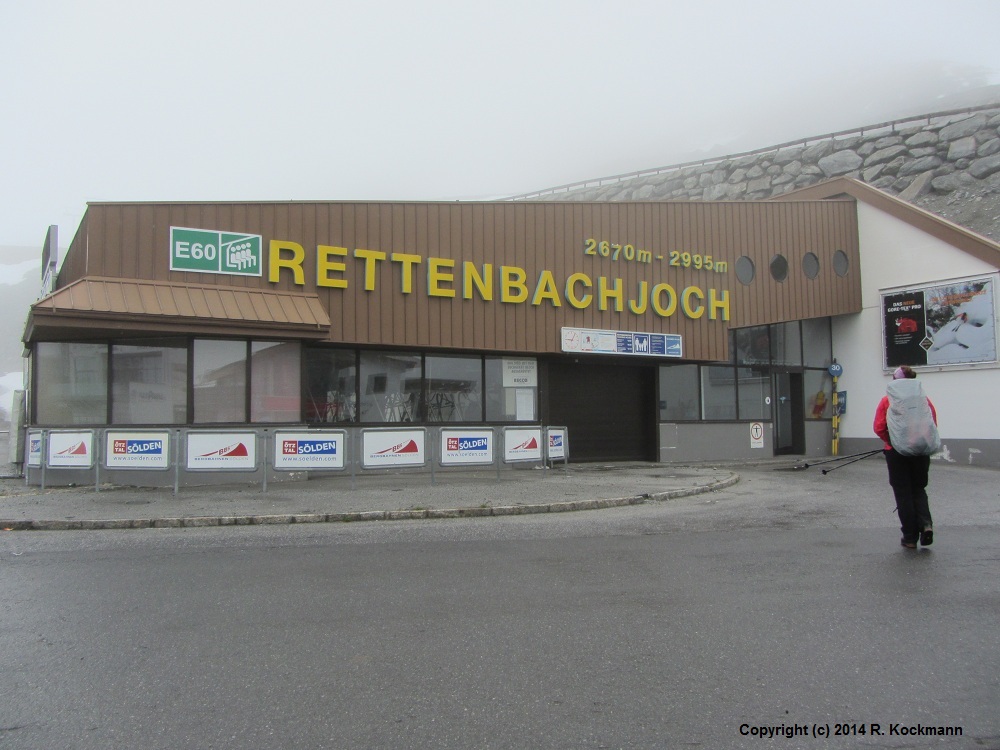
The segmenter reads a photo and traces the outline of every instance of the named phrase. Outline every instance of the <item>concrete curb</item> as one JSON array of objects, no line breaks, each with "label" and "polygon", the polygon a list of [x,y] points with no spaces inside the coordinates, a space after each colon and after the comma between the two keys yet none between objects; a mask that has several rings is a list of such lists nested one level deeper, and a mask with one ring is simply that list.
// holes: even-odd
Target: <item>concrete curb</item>
[{"label": "concrete curb", "polygon": [[491,517],[594,510],[663,501],[716,491],[736,484],[741,477],[733,472],[729,477],[702,485],[628,497],[519,505],[464,507],[447,509],[419,509],[291,514],[266,514],[231,516],[200,516],[126,519],[18,520],[0,520],[0,529],[7,531],[119,530],[124,529],[174,528],[321,523],[337,523]]}]

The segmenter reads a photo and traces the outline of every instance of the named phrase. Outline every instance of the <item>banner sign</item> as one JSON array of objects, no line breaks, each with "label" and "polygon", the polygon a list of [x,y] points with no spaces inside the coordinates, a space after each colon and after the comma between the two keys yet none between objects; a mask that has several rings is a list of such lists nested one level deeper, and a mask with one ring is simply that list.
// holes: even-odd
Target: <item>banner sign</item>
[{"label": "banner sign", "polygon": [[523,461],[542,461],[542,428],[506,428],[503,433],[504,439],[504,461],[508,463]]},{"label": "banner sign", "polygon": [[50,431],[48,437],[47,466],[54,468],[91,468],[93,464],[93,431]]},{"label": "banner sign", "polygon": [[204,432],[187,433],[186,469],[191,470],[253,471],[257,468],[256,455],[256,434],[252,432],[230,432],[226,433]]},{"label": "banner sign", "polygon": [[455,430],[441,429],[441,441],[440,464],[445,465],[459,465],[492,464],[494,460],[494,434],[492,430]]},{"label": "banner sign", "polygon": [[345,467],[346,431],[308,431],[304,432],[274,432],[274,445],[273,468],[277,470],[292,470],[323,469],[340,470]]},{"label": "banner sign", "polygon": [[568,441],[567,428],[563,427],[550,427],[546,429],[546,455],[548,460],[557,459],[566,459],[568,456]]},{"label": "banner sign", "polygon": [[26,463],[28,467],[40,468],[42,464],[42,441],[43,433],[40,431],[28,431],[26,445],[27,456]]},{"label": "banner sign", "polygon": [[682,357],[682,337],[677,334],[644,333],[563,327],[561,331],[562,351],[570,353],[597,354],[607,354],[660,357]]},{"label": "banner sign", "polygon": [[170,468],[170,433],[165,431],[137,432],[118,432],[108,431],[106,435],[105,466],[110,469],[154,469],[161,470]]},{"label": "banner sign", "polygon": [[884,356],[884,369],[891,369],[903,364],[914,366],[970,364],[998,361],[995,323],[995,278],[976,278],[956,281],[941,285],[917,287],[907,290],[882,293]]},{"label": "banner sign", "polygon": [[411,429],[409,430],[364,430],[362,436],[362,464],[364,468],[394,467],[401,466],[422,466],[426,463],[425,452],[425,429]]},{"label": "banner sign", "polygon": [[263,276],[262,236],[229,232],[178,227],[170,227],[170,270],[252,276]]}]

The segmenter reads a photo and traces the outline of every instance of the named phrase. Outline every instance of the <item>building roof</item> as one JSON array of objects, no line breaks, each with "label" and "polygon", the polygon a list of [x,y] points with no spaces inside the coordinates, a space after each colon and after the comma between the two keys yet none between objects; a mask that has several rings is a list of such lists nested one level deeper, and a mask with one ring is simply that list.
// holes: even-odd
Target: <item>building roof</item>
[{"label": "building roof", "polygon": [[811,200],[849,197],[863,202],[881,210],[991,265],[1000,268],[1000,244],[969,229],[951,222],[937,215],[852,178],[839,177],[773,197],[773,201],[788,201]]},{"label": "building roof", "polygon": [[287,334],[296,338],[322,339],[329,333],[330,319],[317,296],[276,291],[154,281],[84,277],[33,304],[24,336],[25,341],[57,335],[60,330],[86,328],[98,335],[113,331],[118,334],[139,328],[144,332],[177,333],[179,329],[217,335],[227,333],[273,337]]}]

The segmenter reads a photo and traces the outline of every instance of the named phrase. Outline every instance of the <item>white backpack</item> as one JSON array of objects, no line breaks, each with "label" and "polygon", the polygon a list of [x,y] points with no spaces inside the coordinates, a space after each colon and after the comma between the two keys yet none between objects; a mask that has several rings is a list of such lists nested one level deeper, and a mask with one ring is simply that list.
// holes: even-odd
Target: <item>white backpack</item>
[{"label": "white backpack", "polygon": [[898,379],[888,384],[887,389],[889,404],[887,415],[887,423],[891,445],[899,454],[909,456],[929,456],[939,451],[941,446],[939,434],[927,399],[920,382],[914,379]]}]

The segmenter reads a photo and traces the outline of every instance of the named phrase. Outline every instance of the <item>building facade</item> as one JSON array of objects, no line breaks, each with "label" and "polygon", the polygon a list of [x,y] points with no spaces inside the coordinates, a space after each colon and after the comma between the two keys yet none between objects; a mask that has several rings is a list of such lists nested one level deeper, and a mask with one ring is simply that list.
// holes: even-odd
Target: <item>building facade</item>
[{"label": "building facade", "polygon": [[[404,424],[439,430],[448,427],[566,426],[571,461],[681,461],[828,454],[834,438],[865,443],[864,414],[889,364],[872,357],[886,350],[878,290],[933,286],[957,276],[984,279],[991,313],[992,359],[925,366],[937,376],[996,380],[994,288],[998,247],[974,235],[958,243],[947,226],[904,204],[878,207],[879,193],[842,179],[821,186],[821,192],[762,202],[704,203],[97,203],[89,205],[50,292],[32,306],[23,338],[29,357],[26,423],[35,430],[196,430],[227,427],[259,432],[284,427],[354,431]],[[833,366],[835,356],[852,384],[846,412],[835,421]],[[914,263],[925,237],[935,238],[925,263]],[[992,440],[963,425],[961,440]]]}]

